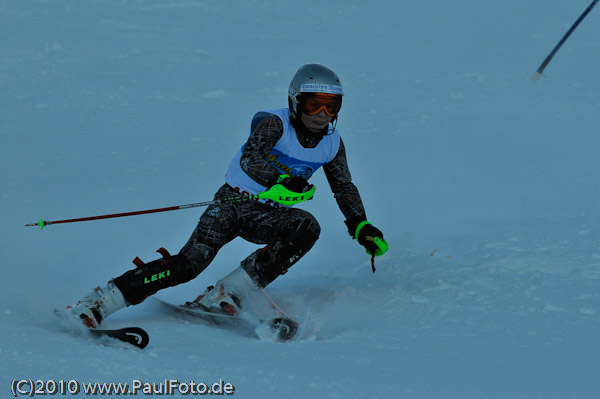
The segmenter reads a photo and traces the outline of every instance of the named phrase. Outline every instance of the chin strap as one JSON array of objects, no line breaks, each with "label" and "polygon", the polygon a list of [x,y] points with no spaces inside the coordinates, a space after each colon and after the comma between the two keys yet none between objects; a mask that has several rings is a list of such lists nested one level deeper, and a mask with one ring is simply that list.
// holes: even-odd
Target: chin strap
[{"label": "chin strap", "polygon": [[336,128],[338,120],[338,117],[337,114],[331,122],[332,130],[331,128],[331,133],[328,132],[327,134],[333,134]]}]

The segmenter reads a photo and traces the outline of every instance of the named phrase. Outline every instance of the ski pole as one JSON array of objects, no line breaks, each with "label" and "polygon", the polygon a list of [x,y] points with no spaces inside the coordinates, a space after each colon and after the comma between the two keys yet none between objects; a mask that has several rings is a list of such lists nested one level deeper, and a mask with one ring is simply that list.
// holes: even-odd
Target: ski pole
[{"label": "ski pole", "polygon": [[542,72],[551,60],[556,53],[576,28],[592,9],[596,4],[600,0],[593,0],[591,4],[587,8],[570,28],[538,68],[532,79],[534,81],[538,80],[542,73]]},{"label": "ski pole", "polygon": [[247,200],[253,198],[244,196],[242,197],[232,197],[219,200],[215,200],[181,205],[159,208],[144,210],[111,214],[102,215],[78,218],[52,221],[46,221],[42,218],[39,222],[27,224],[24,226],[39,226],[42,230],[46,226],[54,224],[69,223],[88,221],[122,217],[170,211],[171,211],[211,205],[221,203],[233,203]]},{"label": "ski pole", "polygon": [[[253,195],[245,195],[216,200],[195,203],[168,207],[144,210],[120,213],[94,216],[80,218],[50,221],[46,221],[42,218],[39,222],[27,224],[24,226],[39,226],[42,230],[46,226],[54,224],[79,222],[130,216],[154,213],[199,207],[222,203],[235,203],[250,200],[256,200],[258,199],[272,201],[285,205],[293,205],[311,199],[315,191],[314,185],[312,185],[309,191],[301,193],[292,192],[284,186],[278,182],[266,191]],[[290,177],[285,174],[280,177]]]}]

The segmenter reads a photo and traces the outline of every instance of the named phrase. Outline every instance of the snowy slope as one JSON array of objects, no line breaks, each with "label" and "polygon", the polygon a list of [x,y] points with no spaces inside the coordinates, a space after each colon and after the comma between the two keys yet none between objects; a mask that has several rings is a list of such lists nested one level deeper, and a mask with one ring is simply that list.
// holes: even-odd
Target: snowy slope
[{"label": "snowy slope", "polygon": [[[116,0],[67,1],[51,0],[0,0],[0,197],[3,288],[0,292],[0,389],[7,393],[13,379],[76,380],[83,382],[161,382],[167,379],[213,383],[222,379],[235,385],[235,398],[600,398],[600,159],[600,79],[596,69],[600,62],[600,10],[593,10],[550,63],[542,80],[530,82],[535,69],[590,2],[549,0],[486,2],[472,0],[281,2],[270,1]],[[50,310],[74,302],[95,286],[128,270],[135,255],[151,261],[158,246],[178,251],[193,229],[202,209],[35,229],[22,226],[43,217],[49,220],[167,206],[211,199],[233,154],[245,140],[252,115],[258,110],[285,106],[287,86],[295,70],[305,62],[322,62],[338,72],[347,92],[338,124],[347,147],[351,170],[365,202],[369,219],[384,231],[391,248],[372,275],[365,252],[349,237],[322,173],[312,178],[318,189],[316,199],[303,207],[319,218],[323,232],[315,248],[285,276],[267,288],[274,298],[304,323],[300,340],[285,344],[247,338],[205,326],[184,323],[165,314],[149,301],[109,317],[106,326],[138,325],[150,332],[151,345],[141,352],[112,343],[97,344],[64,334],[56,327]],[[256,246],[234,240],[196,281],[157,294],[175,303],[188,300],[237,265]]]}]

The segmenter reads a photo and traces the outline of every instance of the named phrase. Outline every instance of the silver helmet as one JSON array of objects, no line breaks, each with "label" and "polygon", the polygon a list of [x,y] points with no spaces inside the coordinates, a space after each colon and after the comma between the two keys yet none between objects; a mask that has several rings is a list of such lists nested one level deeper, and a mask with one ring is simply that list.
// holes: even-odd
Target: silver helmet
[{"label": "silver helmet", "polygon": [[339,97],[339,105],[341,108],[341,98],[343,95],[343,90],[341,82],[337,74],[324,65],[314,63],[312,64],[306,64],[300,67],[293,77],[290,83],[288,93],[288,104],[292,118],[295,119],[301,110],[302,104],[302,93],[320,93],[333,94]]}]

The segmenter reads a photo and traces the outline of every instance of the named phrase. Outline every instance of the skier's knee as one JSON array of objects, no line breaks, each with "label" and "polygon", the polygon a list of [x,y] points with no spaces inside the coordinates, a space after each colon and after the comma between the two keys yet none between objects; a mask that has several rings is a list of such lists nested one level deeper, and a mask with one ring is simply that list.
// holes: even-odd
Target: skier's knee
[{"label": "skier's knee", "polygon": [[259,287],[263,288],[272,282],[279,276],[285,273],[310,250],[319,237],[320,231],[320,227],[315,218],[310,215],[293,223],[288,233],[279,241],[268,245],[252,254],[242,262],[242,266]]},{"label": "skier's knee", "polygon": [[283,246],[288,246],[306,250],[310,249],[319,238],[321,230],[319,223],[311,214],[310,216],[296,222],[292,227],[287,235],[285,236]]},{"label": "skier's knee", "polygon": [[319,238],[321,230],[321,228],[317,220],[311,215],[311,218],[306,219],[300,224],[299,229],[303,229],[306,231],[307,235],[309,235],[314,238],[314,242],[315,241]]}]

